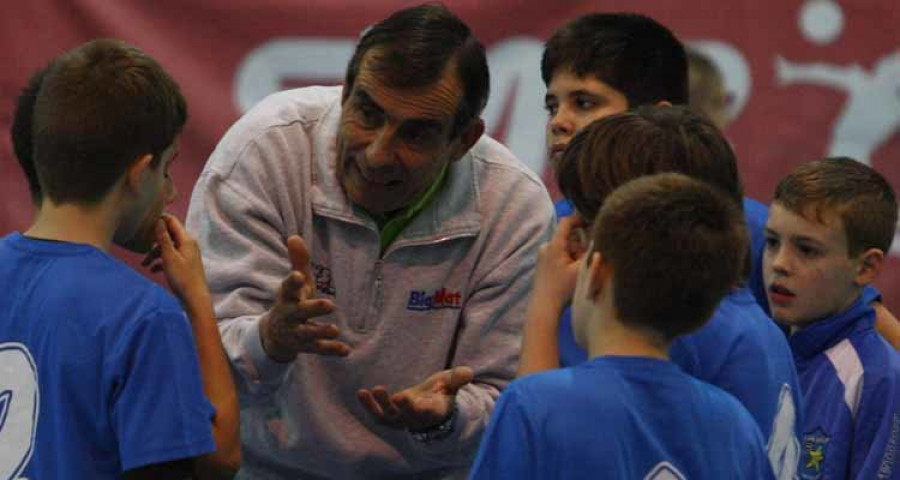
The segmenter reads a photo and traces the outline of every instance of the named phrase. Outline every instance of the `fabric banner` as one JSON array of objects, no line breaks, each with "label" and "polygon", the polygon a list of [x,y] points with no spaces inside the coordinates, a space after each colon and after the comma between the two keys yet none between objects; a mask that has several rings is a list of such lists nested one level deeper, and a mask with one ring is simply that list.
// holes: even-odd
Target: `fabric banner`
[{"label": "fabric banner", "polygon": [[[727,2],[676,0],[604,0],[544,2],[533,0],[448,0],[445,4],[467,22],[487,47],[490,66],[492,95],[484,116],[490,133],[511,148],[527,165],[551,179],[545,170],[544,131],[547,116],[543,108],[544,87],[538,70],[543,41],[562,22],[589,11],[634,11],[650,15],[671,28],[680,38],[711,56],[724,72],[734,120],[725,131],[737,150],[747,195],[768,203],[776,182],[798,164],[828,155],[847,155],[869,164],[886,176],[895,189],[900,189],[900,35],[900,5],[894,0],[734,0]],[[196,177],[220,137],[242,113],[271,92],[311,84],[339,84],[359,32],[393,11],[419,2],[380,1],[246,0],[118,0],[34,0],[9,3],[0,19],[0,98],[0,197],[0,234],[27,228],[33,213],[24,180],[11,149],[8,134],[14,99],[32,73],[57,55],[93,37],[119,37],[137,45],[158,59],[178,80],[189,103],[190,119],[182,138],[182,151],[172,170],[180,195],[172,210],[183,217]],[[900,237],[877,284],[895,315],[900,309]]]}]

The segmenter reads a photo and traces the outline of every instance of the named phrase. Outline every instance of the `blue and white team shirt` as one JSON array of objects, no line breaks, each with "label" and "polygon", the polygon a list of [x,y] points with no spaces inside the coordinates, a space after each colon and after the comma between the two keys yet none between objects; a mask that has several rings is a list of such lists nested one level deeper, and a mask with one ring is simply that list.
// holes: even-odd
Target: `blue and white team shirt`
[{"label": "blue and white team shirt", "polygon": [[[747,409],[756,421],[766,441],[769,456],[778,479],[793,479],[798,467],[800,451],[799,439],[802,433],[802,395],[791,351],[783,332],[760,307],[749,288],[743,288],[726,295],[707,324],[694,333],[677,338],[670,349],[671,361],[692,376],[716,386],[735,396]],[[566,308],[560,321],[559,340],[560,365],[564,367],[577,365],[587,360],[587,352],[576,344],[572,328],[570,308]],[[764,241],[761,228],[766,224],[759,207],[747,203],[756,201],[745,199],[745,214],[750,225],[752,243],[761,251]],[[557,215],[572,214],[569,202],[557,202]]]},{"label": "blue and white team shirt", "polygon": [[210,425],[215,411],[203,393],[197,357],[190,326],[180,305],[170,294],[104,252],[87,245],[31,239],[15,233],[0,240],[0,360],[0,479],[119,479],[123,471],[209,453],[216,450]]},{"label": "blue and white team shirt", "polygon": [[794,354],[806,403],[799,478],[806,480],[821,479],[900,479],[900,444],[900,357],[874,329],[875,313],[862,296],[846,312],[815,323],[791,335],[789,341]]},{"label": "blue and white team shirt", "polygon": [[746,410],[733,397],[713,386],[690,377],[670,362],[644,357],[601,356],[575,367],[533,374],[513,381],[500,397],[471,472],[471,479],[634,479],[657,480],[711,479],[773,479],[760,431]]}]

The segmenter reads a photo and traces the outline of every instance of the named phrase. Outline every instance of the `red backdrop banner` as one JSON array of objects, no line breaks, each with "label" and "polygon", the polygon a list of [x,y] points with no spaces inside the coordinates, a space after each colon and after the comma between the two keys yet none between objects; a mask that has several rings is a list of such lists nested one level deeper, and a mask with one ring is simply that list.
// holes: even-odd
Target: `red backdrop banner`
[{"label": "red backdrop banner", "polygon": [[[894,0],[734,0],[727,2],[683,0],[620,0],[540,2],[536,0],[446,1],[446,5],[466,21],[487,47],[492,76],[492,97],[484,115],[490,133],[508,145],[534,170],[544,172],[544,87],[538,70],[542,43],[560,23],[589,11],[634,11],[650,15],[670,27],[683,40],[710,55],[724,72],[735,119],[725,130],[738,152],[742,175],[748,195],[767,203],[778,180],[800,163],[828,155],[849,155],[869,164],[886,176],[896,190],[900,185],[900,69],[900,5]],[[30,0],[8,4],[0,21],[0,130],[0,234],[27,228],[33,214],[23,177],[14,158],[8,135],[15,97],[32,73],[52,58],[88,39],[113,36],[134,43],[158,59],[179,82],[189,103],[190,118],[182,139],[182,151],[172,170],[180,195],[172,211],[184,215],[192,186],[217,141],[240,114],[270,92],[308,84],[338,84],[357,37],[366,26],[413,2],[382,1],[248,0],[118,0]],[[900,237],[878,282],[889,309],[900,312]]]}]

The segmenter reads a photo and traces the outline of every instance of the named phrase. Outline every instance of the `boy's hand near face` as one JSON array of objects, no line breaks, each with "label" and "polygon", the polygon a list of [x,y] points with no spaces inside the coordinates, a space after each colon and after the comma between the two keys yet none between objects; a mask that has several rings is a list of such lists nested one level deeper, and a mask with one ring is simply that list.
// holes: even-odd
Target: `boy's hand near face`
[{"label": "boy's hand near face", "polygon": [[574,215],[561,220],[552,239],[540,248],[537,263],[533,288],[525,324],[518,376],[559,367],[558,339],[560,319],[566,305],[570,303],[574,293],[581,258],[586,254],[588,247],[583,240],[588,237],[584,232],[588,226],[580,215]]},{"label": "boy's hand near face", "polygon": [[175,294],[186,308],[197,308],[196,302],[209,302],[210,298],[199,248],[194,238],[189,235],[180,221],[175,217],[169,214],[163,214],[156,224],[156,246],[141,263],[145,266],[150,266],[151,271],[156,272],[163,271],[170,287]]},{"label": "boy's hand near face", "polygon": [[532,299],[539,299],[543,303],[549,303],[562,309],[570,301],[575,288],[578,269],[578,262],[586,252],[588,246],[584,244],[586,223],[578,214],[562,219],[559,223],[556,232],[551,240],[540,248],[537,262]]}]

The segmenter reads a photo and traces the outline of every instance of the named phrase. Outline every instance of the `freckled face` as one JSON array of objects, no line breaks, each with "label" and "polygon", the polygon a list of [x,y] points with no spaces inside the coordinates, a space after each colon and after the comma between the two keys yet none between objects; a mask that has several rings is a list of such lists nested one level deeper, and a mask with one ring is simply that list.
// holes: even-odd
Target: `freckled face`
[{"label": "freckled face", "polygon": [[836,213],[828,213],[823,217],[824,223],[818,223],[788,210],[776,202],[772,205],[766,228],[766,247],[763,260],[764,278],[770,307],[774,318],[785,325],[803,326],[812,322],[841,312],[851,305],[859,293],[859,286],[854,282],[862,259],[849,257],[847,240],[842,221]]},{"label": "freckled face", "polygon": [[460,158],[466,150],[459,135],[451,139],[454,119],[462,97],[462,89],[454,67],[450,64],[441,78],[431,85],[409,89],[398,89],[387,86],[370,69],[369,60],[377,51],[368,52],[361,63],[357,78],[343,102],[339,133],[337,174],[340,182],[352,202],[372,212],[388,212],[408,206],[434,182],[445,165]]},{"label": "freckled face", "polygon": [[625,112],[628,108],[628,101],[622,93],[592,75],[580,77],[570,70],[561,70],[553,76],[548,86],[545,98],[545,107],[549,116],[547,124],[547,146],[548,156],[554,163],[562,153],[574,135],[595,120],[611,115]]}]

